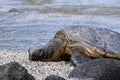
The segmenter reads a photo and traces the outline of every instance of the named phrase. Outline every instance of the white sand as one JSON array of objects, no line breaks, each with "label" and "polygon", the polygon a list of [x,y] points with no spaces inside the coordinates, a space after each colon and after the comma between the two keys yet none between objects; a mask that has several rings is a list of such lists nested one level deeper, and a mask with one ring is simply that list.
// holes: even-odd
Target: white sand
[{"label": "white sand", "polygon": [[11,54],[5,53],[0,53],[0,65],[13,61],[14,61],[18,62],[28,70],[28,73],[32,74],[34,76],[36,80],[44,80],[45,78],[46,77],[50,75],[58,75],[67,79],[67,77],[72,70],[73,70],[73,66],[69,63],[63,61],[59,62],[32,62],[28,60],[28,54],[16,53]]}]

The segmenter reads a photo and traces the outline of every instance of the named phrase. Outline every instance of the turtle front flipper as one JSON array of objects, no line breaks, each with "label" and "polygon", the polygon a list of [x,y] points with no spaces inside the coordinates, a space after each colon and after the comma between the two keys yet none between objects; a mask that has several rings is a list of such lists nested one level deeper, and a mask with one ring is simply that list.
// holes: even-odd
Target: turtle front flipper
[{"label": "turtle front flipper", "polygon": [[79,53],[73,53],[71,57],[71,61],[74,66],[78,66],[78,65],[87,61],[92,60],[92,58],[86,56],[86,55]]}]

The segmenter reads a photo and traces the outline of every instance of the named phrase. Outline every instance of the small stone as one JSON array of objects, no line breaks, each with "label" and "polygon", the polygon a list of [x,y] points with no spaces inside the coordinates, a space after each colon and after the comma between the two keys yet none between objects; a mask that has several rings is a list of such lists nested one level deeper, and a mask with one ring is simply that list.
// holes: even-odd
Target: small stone
[{"label": "small stone", "polygon": [[45,78],[47,79],[44,80],[67,80],[62,77],[54,75],[51,75]]},{"label": "small stone", "polygon": [[15,8],[13,8],[8,11],[10,12],[17,12],[19,11]]}]

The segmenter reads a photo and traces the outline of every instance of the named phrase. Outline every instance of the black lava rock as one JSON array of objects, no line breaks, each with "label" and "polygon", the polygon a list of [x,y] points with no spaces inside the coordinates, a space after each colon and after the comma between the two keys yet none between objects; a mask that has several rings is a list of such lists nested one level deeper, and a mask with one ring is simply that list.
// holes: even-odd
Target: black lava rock
[{"label": "black lava rock", "polygon": [[35,78],[27,72],[27,70],[18,63],[16,62],[11,62],[0,66],[0,80],[35,80]]},{"label": "black lava rock", "polygon": [[17,12],[19,11],[15,8],[10,9],[8,12],[13,13],[13,12]]},{"label": "black lava rock", "polygon": [[47,79],[44,80],[67,80],[59,76],[53,75],[51,75],[45,78]]},{"label": "black lava rock", "polygon": [[69,75],[69,78],[72,78],[80,80],[120,80],[120,60],[111,59],[107,59],[104,58],[100,59],[95,59],[84,63],[75,68]]}]

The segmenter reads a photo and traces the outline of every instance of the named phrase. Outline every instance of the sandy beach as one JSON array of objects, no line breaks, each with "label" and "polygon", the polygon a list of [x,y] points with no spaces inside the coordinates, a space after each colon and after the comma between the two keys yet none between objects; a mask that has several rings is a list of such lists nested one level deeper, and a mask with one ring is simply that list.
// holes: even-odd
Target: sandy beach
[{"label": "sandy beach", "polygon": [[45,78],[46,77],[50,75],[58,75],[67,79],[67,77],[69,74],[73,69],[73,67],[70,63],[62,61],[60,62],[32,62],[28,60],[28,54],[18,53],[10,53],[12,54],[8,53],[0,53],[0,65],[13,61],[14,61],[18,62],[28,70],[28,73],[32,74],[35,78],[37,80],[44,80]]},{"label": "sandy beach", "polygon": [[14,61],[18,62],[28,70],[28,73],[32,74],[36,79],[37,80],[44,80],[46,76],[53,75],[57,75],[65,78],[66,79],[69,74],[73,69],[74,67],[69,63],[64,61],[58,62],[32,62],[28,60],[28,54],[26,53],[30,47],[34,48],[38,46],[39,47],[44,46],[50,39],[54,37],[55,33],[62,28],[69,26],[79,25],[92,26],[102,27],[110,29],[116,31],[120,33],[120,0],[91,0],[41,0],[6,0],[2,1],[2,0],[0,2],[0,65],[13,61]]}]

